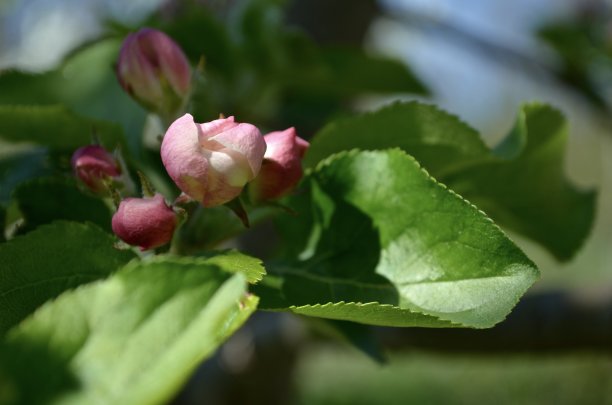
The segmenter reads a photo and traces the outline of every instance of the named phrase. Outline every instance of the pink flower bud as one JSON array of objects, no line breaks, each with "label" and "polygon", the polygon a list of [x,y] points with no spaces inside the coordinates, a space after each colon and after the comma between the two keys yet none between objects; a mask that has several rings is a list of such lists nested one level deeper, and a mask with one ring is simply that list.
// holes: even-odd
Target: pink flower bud
[{"label": "pink flower bud", "polygon": [[172,238],[177,222],[177,217],[175,213],[166,203],[161,194],[156,194],[152,197],[146,198],[127,198],[121,202],[117,211],[112,218],[112,228],[114,233],[121,239],[128,244],[138,246],[143,250],[152,249],[163,245],[169,242]]},{"label": "pink flower bud", "polygon": [[73,169],[77,177],[92,191],[96,193],[103,193],[106,189],[103,181],[113,178],[117,178],[121,173],[121,168],[117,159],[102,147],[97,145],[89,145],[76,150],[72,156],[71,163]]},{"label": "pink flower bud", "polygon": [[133,97],[146,108],[164,115],[171,115],[176,113],[185,102],[189,94],[191,86],[191,71],[188,60],[181,49],[172,39],[162,32],[154,29],[144,28],[135,33],[130,34],[125,40],[121,49],[116,69],[116,73],[121,86]]},{"label": "pink flower bud", "polygon": [[265,142],[259,130],[251,124],[234,122],[234,116],[201,124],[195,123],[191,115],[187,114],[174,122],[166,132],[161,147],[161,158],[167,172],[181,190],[190,197],[208,207],[224,204],[238,196],[247,182],[251,181],[259,172],[266,147]]},{"label": "pink flower bud", "polygon": [[303,173],[301,164],[301,160],[309,146],[309,143],[298,136],[294,128],[290,128],[284,131],[273,132],[264,136],[267,146],[261,170],[259,174],[249,187],[250,198],[254,201],[258,201],[276,199],[285,195],[292,190],[302,177]]}]

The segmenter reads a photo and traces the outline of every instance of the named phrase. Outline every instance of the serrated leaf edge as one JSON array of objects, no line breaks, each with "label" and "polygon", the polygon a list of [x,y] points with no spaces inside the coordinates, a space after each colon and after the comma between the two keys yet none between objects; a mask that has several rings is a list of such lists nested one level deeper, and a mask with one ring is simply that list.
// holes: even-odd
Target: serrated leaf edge
[{"label": "serrated leaf edge", "polygon": [[[337,160],[356,156],[362,153],[370,154],[391,153],[396,153],[406,157],[419,168],[429,181],[447,191],[453,196],[461,201],[469,207],[473,209],[484,219],[488,222],[512,244],[519,249],[514,241],[489,217],[475,205],[443,183],[438,181],[412,156],[400,148],[390,148],[392,149],[372,150],[367,150],[353,149],[333,154],[319,162],[313,170],[307,174],[311,175],[320,171],[325,167],[330,166]],[[540,277],[540,272],[535,263],[524,254],[523,255],[526,261],[525,267],[530,269],[533,276],[533,281],[532,286]],[[434,317],[444,321],[454,323],[454,321],[447,319],[439,315],[434,315],[425,311],[420,311],[410,310],[412,312]],[[529,286],[514,300],[509,312],[498,323],[503,321],[519,301],[521,296],[531,287]],[[459,323],[460,325],[475,327],[471,325],[466,325]],[[389,304],[378,304],[381,305],[391,305]],[[404,308],[396,307],[400,309]]]},{"label": "serrated leaf edge", "polygon": [[328,302],[323,304],[319,303],[315,304],[297,305],[293,305],[286,308],[291,311],[313,308],[322,309],[345,307],[349,307],[353,306],[358,308],[377,307],[388,308],[402,312],[407,312],[418,315],[423,315],[442,321],[447,322],[455,326],[472,327],[472,326],[450,320],[444,319],[436,315],[429,314],[412,310],[413,309],[405,308],[390,304],[384,304],[374,301],[363,303],[364,302],[344,301],[339,301],[335,302]]},{"label": "serrated leaf edge", "polygon": [[[208,257],[188,256],[181,256],[169,254],[157,255],[141,258],[136,258],[127,263],[122,269],[128,269],[125,271],[132,271],[132,267],[136,267],[142,264],[155,264],[172,263],[180,265],[187,265],[200,266],[205,265],[218,267],[217,265],[211,262],[211,259],[217,256]],[[245,254],[236,249],[231,249],[224,252],[219,252],[219,256],[223,256],[223,253],[236,252],[252,260],[256,261],[263,271],[262,273],[258,273],[256,278],[249,280],[249,284],[255,284],[263,279],[263,278],[267,273],[263,262],[260,258],[248,255]],[[220,269],[230,274],[243,274],[239,271],[229,271],[220,267]]]}]

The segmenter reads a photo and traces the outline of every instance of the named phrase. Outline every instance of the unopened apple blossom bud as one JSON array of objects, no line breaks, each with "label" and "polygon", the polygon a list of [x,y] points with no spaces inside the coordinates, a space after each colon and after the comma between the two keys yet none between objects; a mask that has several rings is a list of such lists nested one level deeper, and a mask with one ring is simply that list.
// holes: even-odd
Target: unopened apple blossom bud
[{"label": "unopened apple blossom bud", "polygon": [[249,186],[249,192],[251,200],[255,202],[276,199],[287,194],[295,187],[302,177],[303,173],[301,161],[310,144],[298,136],[294,128],[290,128],[284,131],[273,132],[264,136],[267,145],[267,149],[265,154],[260,173]]},{"label": "unopened apple blossom bud", "polygon": [[116,68],[116,73],[121,86],[135,99],[146,108],[165,117],[171,116],[179,111],[186,101],[189,95],[191,87],[191,70],[188,60],[179,46],[163,32],[148,28],[144,28],[127,36],[122,46]]},{"label": "unopened apple blossom bud", "polygon": [[112,219],[112,228],[114,233],[122,240],[131,245],[138,246],[143,250],[155,248],[163,245],[167,243],[172,239],[177,223],[177,215],[166,203],[162,194],[156,194],[152,197],[138,198],[129,198],[122,200],[117,210]]},{"label": "unopened apple blossom bud", "polygon": [[121,166],[116,158],[102,147],[98,145],[89,145],[78,149],[73,154],[71,160],[71,165],[76,176],[92,191],[96,193],[102,193],[106,191],[105,181],[118,178],[121,174]]},{"label": "unopened apple blossom bud", "polygon": [[164,136],[161,148],[162,161],[169,175],[177,185],[186,195],[208,207],[224,204],[237,197],[247,183],[258,175],[266,149],[266,144],[259,130],[251,124],[234,122],[234,117],[224,118],[201,124],[195,123],[191,115],[186,114],[171,125]]}]

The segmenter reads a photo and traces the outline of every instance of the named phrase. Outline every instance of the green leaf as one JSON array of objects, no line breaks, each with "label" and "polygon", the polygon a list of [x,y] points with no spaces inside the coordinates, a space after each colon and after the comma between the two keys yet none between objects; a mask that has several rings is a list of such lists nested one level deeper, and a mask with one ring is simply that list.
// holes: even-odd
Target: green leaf
[{"label": "green leaf", "polygon": [[[5,347],[20,347],[19,351],[0,360],[0,369],[15,391],[18,402],[30,403],[36,400],[57,403],[161,404],[171,400],[197,366],[240,326],[256,308],[257,298],[246,293],[246,279],[240,274],[231,275],[219,267],[203,261],[166,257],[147,262],[134,261],[108,279],[87,285],[65,293],[42,307],[32,316],[10,332]],[[24,364],[33,371],[23,372]],[[42,358],[33,356],[42,353]]]},{"label": "green leaf", "polygon": [[376,150],[398,147],[415,157],[434,177],[474,203],[502,225],[519,232],[541,244],[560,260],[569,260],[585,240],[592,225],[596,194],[591,191],[582,191],[571,185],[565,177],[563,167],[567,135],[567,125],[561,113],[549,106],[534,104],[524,106],[519,113],[516,126],[496,148],[489,150],[480,139],[477,132],[451,115],[431,106],[413,102],[394,104],[375,112],[332,122],[314,137],[305,159],[307,165],[312,166],[327,156],[340,151],[353,148]]},{"label": "green leaf", "polygon": [[229,26],[230,32],[240,46],[245,61],[264,74],[270,74],[285,63],[282,45],[287,33],[283,24],[283,12],[280,6],[283,1],[275,0],[249,0],[242,3],[232,10],[232,15],[229,20],[231,25]]},{"label": "green leaf", "polygon": [[430,177],[413,158],[398,150],[341,153],[320,164],[309,178],[310,194],[315,221],[310,240],[301,255],[299,263],[282,263],[268,269],[280,277],[280,291],[274,296],[271,287],[262,286],[260,290],[254,289],[262,298],[261,308],[285,310],[307,315],[379,325],[445,327],[454,325],[481,328],[490,327],[504,319],[518,300],[538,277],[538,271],[533,263],[520,251],[484,213]]},{"label": "green leaf", "polygon": [[334,303],[293,306],[288,309],[293,313],[310,316],[330,319],[343,320],[373,325],[383,326],[406,327],[423,327],[434,328],[463,326],[444,321],[438,318],[421,314],[416,311],[401,308],[397,305],[383,304],[373,302],[367,303],[345,302],[342,301]]},{"label": "green leaf", "polygon": [[19,322],[48,300],[57,296],[66,290],[97,279],[105,277],[133,258],[134,254],[130,251],[120,251],[113,246],[115,239],[95,226],[61,221],[43,226],[23,236],[20,236],[0,245],[0,334]]},{"label": "green leaf", "polygon": [[477,132],[454,116],[443,111],[434,106],[413,102],[408,103],[396,103],[372,113],[367,113],[354,117],[333,121],[322,129],[312,140],[311,145],[305,157],[305,166],[314,167],[318,162],[335,153],[355,148],[366,150],[381,150],[398,147],[415,157],[433,176],[437,178],[460,167],[482,160],[489,152],[486,146],[479,137]]},{"label": "green leaf", "polygon": [[[0,73],[0,86],[3,90],[0,96],[0,104],[5,105],[17,104],[22,105],[50,105],[60,103],[78,107],[79,102],[85,99],[94,102],[92,92],[103,90],[102,87],[111,84],[105,81],[107,77],[112,77],[113,81],[117,82],[112,65],[117,58],[121,42],[118,38],[106,38],[101,40],[88,43],[73,52],[56,69],[40,73],[34,73],[16,70],[5,70]],[[88,102],[82,108],[87,110],[92,107]],[[107,109],[113,109],[117,106],[107,105]]]},{"label": "green leaf", "polygon": [[346,98],[357,95],[364,94],[409,93],[425,95],[427,90],[406,65],[399,61],[381,56],[370,55],[359,49],[347,48],[328,48],[321,52],[318,69],[306,71],[294,78],[292,84],[302,92],[339,96]]},{"label": "green leaf", "polygon": [[42,176],[51,175],[53,172],[50,167],[48,160],[46,151],[40,148],[30,150],[12,154],[0,158],[0,205],[8,205],[11,199],[13,191],[18,185],[27,180]]},{"label": "green leaf", "polygon": [[[177,245],[180,254],[198,254],[203,251],[216,248],[219,244],[236,236],[242,233],[245,229],[244,225],[241,221],[231,210],[224,206],[220,206],[208,208],[198,206],[192,213],[188,222],[180,228],[175,236],[180,241]],[[268,207],[256,207],[248,212],[249,220],[254,225],[270,217],[277,211]]]},{"label": "green leaf", "polygon": [[0,105],[0,138],[15,143],[33,143],[64,151],[71,151],[92,142],[92,134],[96,134],[103,145],[110,149],[120,146],[125,146],[125,137],[120,126],[109,122],[87,118],[77,115],[61,105],[39,106],[12,106]]},{"label": "green leaf", "polygon": [[87,195],[80,191],[73,180],[59,178],[40,178],[22,184],[15,190],[14,195],[25,222],[19,230],[21,232],[28,232],[39,226],[59,219],[80,222],[90,221],[109,232],[111,231],[111,213],[109,207],[99,198]]},{"label": "green leaf", "polygon": [[513,130],[493,152],[497,158],[456,172],[444,179],[446,184],[492,216],[498,223],[522,234],[542,244],[559,260],[570,260],[588,236],[593,223],[596,199],[596,192],[578,190],[565,177],[563,156],[567,141],[567,124],[562,114],[557,110],[545,105],[530,104],[523,107]]},{"label": "green leaf", "polygon": [[248,282],[252,284],[256,283],[262,280],[266,273],[261,260],[257,258],[243,254],[236,250],[228,250],[221,252],[211,252],[207,254],[205,263],[208,265],[213,265],[222,268],[231,273],[239,273],[243,274]]},{"label": "green leaf", "polygon": [[605,29],[606,19],[593,19],[587,17],[574,21],[553,22],[538,29],[537,36],[555,51],[559,60],[554,66],[552,73],[565,84],[580,92],[598,109],[605,114],[609,113],[610,102],[606,100],[605,77],[598,74],[599,71],[608,71],[612,65],[612,49],[609,45],[608,31]]},{"label": "green leaf", "polygon": [[118,83],[113,67],[118,57],[122,38],[106,37],[83,46],[70,55],[62,64],[52,71],[37,74],[18,71],[7,71],[0,73],[0,105],[63,105],[78,114],[96,119],[121,123],[126,132],[131,135],[130,144],[135,152],[140,147],[142,128],[145,117],[145,111],[124,92]]},{"label": "green leaf", "polygon": [[206,71],[211,69],[228,75],[234,73],[238,66],[235,62],[235,47],[223,23],[215,18],[208,9],[197,6],[193,8],[187,4],[181,17],[161,27],[161,29],[174,39],[181,47],[190,60],[196,65],[204,57]]}]

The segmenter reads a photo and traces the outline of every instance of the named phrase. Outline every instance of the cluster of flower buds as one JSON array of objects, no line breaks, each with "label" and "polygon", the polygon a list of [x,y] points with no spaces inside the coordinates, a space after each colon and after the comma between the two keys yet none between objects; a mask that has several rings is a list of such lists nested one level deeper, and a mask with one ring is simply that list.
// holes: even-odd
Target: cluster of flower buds
[{"label": "cluster of flower buds", "polygon": [[[248,183],[248,194],[250,201],[256,204],[277,199],[289,193],[303,176],[301,160],[310,144],[298,136],[294,128],[263,135],[253,124],[235,122],[234,117],[222,118],[205,123],[196,123],[190,114],[185,114],[170,125],[161,144],[161,160],[169,175],[183,194],[183,199],[197,201],[206,208],[226,204],[231,208]],[[190,67],[181,49],[166,34],[150,29],[144,29],[127,37],[123,45],[117,66],[117,75],[123,88],[145,107],[168,118],[180,110],[185,103],[190,91]],[[146,196],[142,198],[127,198],[117,202],[118,208],[112,219],[112,228],[115,234],[125,242],[145,250],[159,247],[171,241],[179,219],[174,209],[167,204],[163,196],[150,190],[146,179],[142,178]],[[79,149],[73,154],[72,165],[76,176],[92,191],[98,193],[107,192],[123,173],[119,160],[100,146],[91,145]]]},{"label": "cluster of flower buds", "polygon": [[[177,215],[165,202],[162,195],[156,193],[153,197],[137,198],[128,198],[121,201],[112,219],[112,228],[116,235],[129,244],[141,247],[142,250],[152,249],[168,243],[171,239],[177,224]],[[89,145],[78,149],[74,153],[71,160],[72,167],[76,177],[91,191],[97,194],[113,195],[117,188],[130,189],[125,185],[131,185],[131,181],[123,169],[118,158],[99,145]]]},{"label": "cluster of flower buds", "polygon": [[174,122],[165,134],[161,147],[161,159],[168,173],[177,185],[186,195],[208,207],[224,204],[239,196],[247,183],[251,182],[249,194],[253,203],[280,198],[290,192],[302,177],[301,160],[309,145],[306,141],[298,137],[294,128],[272,133],[262,136],[259,130],[253,125],[244,123],[236,123],[234,117],[224,118],[201,124],[195,123],[191,115],[187,114]]},{"label": "cluster of flower buds", "polygon": [[195,123],[191,115],[186,114],[171,125],[164,136],[161,148],[161,158],[167,172],[177,185],[186,195],[208,207],[224,204],[236,198],[242,191],[243,187],[259,173],[266,148],[266,144],[259,130],[254,125],[243,123],[235,123],[234,117],[224,118],[201,124]]},{"label": "cluster of flower buds", "polygon": [[235,123],[234,117],[224,118],[202,124],[194,123],[192,115],[186,114],[173,123],[167,131],[161,146],[161,157],[166,170],[174,182],[186,195],[208,207],[227,203],[240,195],[245,185],[250,182],[250,197],[253,202],[260,202],[279,198],[289,193],[302,178],[302,158],[308,147],[308,143],[297,135],[294,128],[272,133],[263,136],[254,125]]}]

